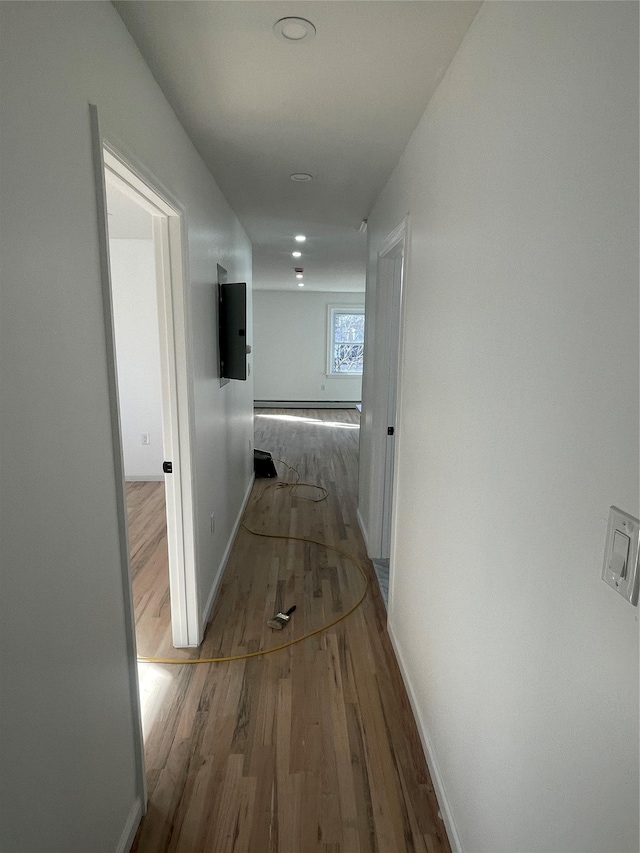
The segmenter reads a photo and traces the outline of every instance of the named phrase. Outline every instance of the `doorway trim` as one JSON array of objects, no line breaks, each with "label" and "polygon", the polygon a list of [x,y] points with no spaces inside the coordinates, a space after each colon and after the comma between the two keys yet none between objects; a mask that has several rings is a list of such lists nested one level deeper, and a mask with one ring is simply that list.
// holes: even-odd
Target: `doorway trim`
[{"label": "doorway trim", "polygon": [[[386,377],[381,377],[381,387],[386,388],[386,395],[381,395],[378,412],[379,424],[374,429],[379,435],[379,461],[376,479],[381,487],[373,492],[378,495],[373,517],[378,520],[374,527],[373,548],[381,559],[390,559],[389,586],[389,607],[393,597],[393,572],[396,517],[395,510],[397,487],[397,463],[401,434],[401,381],[403,358],[404,300],[407,272],[409,245],[409,214],[384,239],[377,254],[376,291],[377,314],[382,320],[380,327],[380,349],[376,356],[377,363],[388,370]],[[388,434],[389,429],[393,429],[393,435]]]},{"label": "doorway trim", "polygon": [[119,844],[119,849],[126,850],[132,845],[141,816],[147,812],[147,792],[139,679],[138,675],[135,618],[131,580],[122,442],[119,417],[117,377],[115,359],[115,341],[111,289],[108,228],[106,197],[106,179],[104,167],[103,146],[100,133],[97,107],[89,103],[92,155],[96,196],[100,274],[101,278],[110,407],[111,431],[114,464],[116,508],[119,532],[120,563],[124,604],[124,622],[130,690],[134,744],[134,755],[137,798]]},{"label": "doorway trim", "polygon": [[163,445],[165,459],[172,463],[172,473],[164,473],[167,514],[167,532],[172,639],[174,647],[196,647],[200,641],[200,626],[196,576],[192,450],[189,383],[190,372],[187,344],[182,228],[184,214],[176,203],[165,199],[147,176],[142,179],[108,141],[103,139],[103,152],[105,175],[118,189],[152,214],[158,303],[162,391]]},{"label": "doorway trim", "polygon": [[[138,162],[122,153],[122,149],[100,133],[97,120],[95,109],[95,144],[102,169],[102,181],[97,186],[98,195],[104,194],[107,179],[152,215],[157,285],[161,363],[164,459],[172,462],[172,473],[165,474],[172,638],[175,647],[197,647],[201,641],[201,631],[196,570],[195,506],[193,476],[193,368],[188,325],[189,309],[188,304],[185,212],[181,204]],[[112,423],[117,461],[118,492],[125,490],[117,380],[106,213],[106,199],[102,198],[106,247],[102,273],[105,303],[105,317],[111,392]],[[123,510],[119,513],[121,540],[127,544],[126,562],[127,586],[131,585],[126,524],[126,503],[123,496]]]}]

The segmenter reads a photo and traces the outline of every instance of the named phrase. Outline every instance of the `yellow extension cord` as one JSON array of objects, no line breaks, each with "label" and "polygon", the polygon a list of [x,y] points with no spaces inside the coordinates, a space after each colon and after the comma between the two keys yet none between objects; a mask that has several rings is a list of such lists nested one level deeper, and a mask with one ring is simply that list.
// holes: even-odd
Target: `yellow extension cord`
[{"label": "yellow extension cord", "polygon": [[[358,601],[344,613],[332,621],[297,638],[271,648],[249,653],[222,657],[187,659],[138,656],[138,662],[175,665],[186,665],[229,662],[248,659],[273,653],[297,644],[332,627],[352,614],[362,603],[367,594],[369,582],[366,574],[357,558],[347,551],[339,547],[314,539],[281,534],[262,533],[251,529],[243,521],[242,526],[245,530],[253,535],[265,538],[288,540],[315,544],[326,549],[334,551],[342,555],[351,561],[359,571],[364,581],[364,589]],[[302,486],[306,486],[324,491],[324,497],[317,499],[308,499],[316,503],[326,499],[328,492],[324,487],[305,483],[300,483],[298,471],[280,460],[277,460],[295,472],[298,477],[295,483],[285,483],[277,480],[278,487],[295,489]],[[268,484],[254,503],[254,506],[260,501],[271,484]]]}]

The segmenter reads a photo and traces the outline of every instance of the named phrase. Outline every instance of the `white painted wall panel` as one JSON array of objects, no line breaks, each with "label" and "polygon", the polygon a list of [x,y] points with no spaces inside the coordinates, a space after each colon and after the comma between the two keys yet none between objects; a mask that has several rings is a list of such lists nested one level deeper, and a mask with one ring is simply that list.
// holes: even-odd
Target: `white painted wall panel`
[{"label": "white painted wall panel", "polygon": [[[638,516],[638,6],[634,3],[488,3],[484,4],[369,219],[368,304],[374,305],[375,257],[382,240],[410,211],[411,241],[406,294],[406,344],[398,438],[397,543],[393,557],[390,622],[418,710],[423,735],[430,743],[441,795],[449,810],[461,849],[473,853],[638,851],[638,612],[600,580],[608,507],[613,503]],[[370,348],[365,368],[364,409],[377,393],[380,366]],[[363,435],[362,465],[370,462],[371,435]],[[361,511],[367,514],[365,475]]]},{"label": "white painted wall panel", "polygon": [[[194,369],[197,536],[200,597],[207,599],[251,475],[252,383],[233,383],[221,389],[216,375],[214,282],[217,261],[229,270],[230,277],[251,282],[251,248],[245,233],[172,112],[113,7],[108,3],[0,3],[1,182],[2,378],[2,574],[1,617],[2,691],[1,850],[46,853],[113,853],[136,806],[132,697],[128,670],[98,240],[88,103],[97,104],[104,135],[139,161],[186,207],[191,339]],[[216,537],[210,535],[209,514],[217,510]]]},{"label": "white painted wall panel", "polygon": [[256,290],[254,294],[255,312],[254,339],[255,372],[254,383],[256,400],[317,401],[360,401],[362,377],[327,377],[327,321],[329,305],[364,305],[364,293],[350,292],[293,292]]},{"label": "white painted wall panel", "polygon": [[[162,464],[164,460],[163,452],[160,359],[154,247],[153,240],[118,239],[110,241],[110,255],[120,411],[125,476],[128,480],[147,479],[163,480]],[[149,435],[149,445],[143,445],[140,438],[143,433]]]}]

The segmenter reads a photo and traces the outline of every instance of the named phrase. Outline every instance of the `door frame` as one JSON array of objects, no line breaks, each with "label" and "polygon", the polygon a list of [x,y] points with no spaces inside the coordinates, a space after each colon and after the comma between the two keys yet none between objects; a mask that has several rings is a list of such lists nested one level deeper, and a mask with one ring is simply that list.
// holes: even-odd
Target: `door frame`
[{"label": "door frame", "polygon": [[387,319],[385,340],[387,352],[388,373],[387,377],[386,426],[394,431],[393,435],[387,435],[385,443],[380,542],[380,553],[383,558],[390,558],[394,475],[397,420],[398,379],[401,325],[400,320],[401,315],[404,254],[404,237],[402,235],[387,248],[383,248],[379,254],[378,269],[385,268],[381,280],[386,282],[386,310],[384,315]]},{"label": "door frame", "polygon": [[[172,463],[172,472],[164,475],[167,511],[167,534],[172,638],[174,647],[197,647],[201,641],[200,611],[196,572],[197,562],[195,528],[193,412],[193,360],[191,354],[188,321],[188,291],[184,283],[189,281],[185,248],[187,244],[184,208],[141,164],[127,156],[96,127],[98,150],[102,171],[102,180],[97,193],[104,195],[107,179],[152,215],[158,302],[162,395],[163,437],[164,458]],[[105,262],[103,266],[103,287],[105,294],[105,320],[107,328],[107,352],[111,377],[111,405],[116,449],[118,490],[125,494],[117,378],[105,198],[103,198],[106,241]],[[121,541],[126,543],[127,586],[131,585],[125,503],[120,516]]]},{"label": "door frame", "polygon": [[[382,487],[379,491],[378,506],[376,513],[379,522],[375,530],[375,549],[381,558],[390,560],[389,594],[389,606],[393,595],[393,557],[396,521],[397,467],[398,452],[401,439],[401,383],[403,359],[405,295],[409,246],[409,215],[384,238],[377,254],[376,288],[378,317],[383,321],[378,327],[381,331],[380,350],[376,356],[378,365],[389,365],[385,384],[387,393],[380,403],[380,421],[378,429],[381,433],[381,460],[379,464],[379,481]],[[394,433],[391,437],[386,433],[389,427],[393,427]]]}]

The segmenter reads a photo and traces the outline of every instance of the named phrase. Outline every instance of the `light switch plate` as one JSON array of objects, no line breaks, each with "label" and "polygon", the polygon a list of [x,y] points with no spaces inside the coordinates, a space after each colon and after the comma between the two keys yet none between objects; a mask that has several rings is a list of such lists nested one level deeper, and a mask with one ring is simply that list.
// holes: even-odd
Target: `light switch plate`
[{"label": "light switch plate", "polygon": [[610,506],[609,516],[603,563],[602,578],[606,583],[633,605],[638,605],[638,583],[639,579],[638,564],[638,557],[640,538],[640,521],[614,506]]}]

